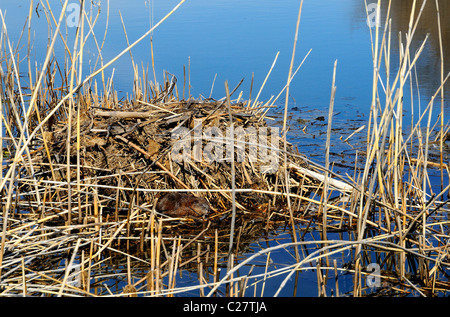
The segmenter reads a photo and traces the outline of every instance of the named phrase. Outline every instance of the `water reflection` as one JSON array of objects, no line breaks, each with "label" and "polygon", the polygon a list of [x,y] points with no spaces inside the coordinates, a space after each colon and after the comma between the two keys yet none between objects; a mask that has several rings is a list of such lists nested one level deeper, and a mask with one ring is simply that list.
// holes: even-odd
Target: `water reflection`
[{"label": "water reflection", "polygon": [[[421,94],[425,94],[428,99],[435,94],[441,83],[441,72],[444,78],[450,70],[449,61],[450,63],[450,20],[447,18],[450,13],[450,2],[441,0],[435,1],[426,1],[420,0],[416,2],[415,11],[415,19],[420,15],[420,19],[414,34],[414,40],[410,51],[413,55],[428,35],[427,43],[420,57],[417,62],[417,73],[419,89]],[[390,15],[392,26],[392,32],[391,49],[394,54],[391,58],[391,62],[398,68],[399,52],[399,38],[400,34],[404,46],[406,42],[405,36],[409,29],[409,25],[414,1],[406,0],[391,1],[391,10]],[[381,18],[381,30],[383,30],[387,12],[390,1],[382,1]],[[359,15],[361,10],[365,10],[364,1],[358,1],[359,7],[356,14]],[[444,66],[442,73],[441,69],[441,53],[440,34],[441,32],[442,43],[443,62]],[[446,97],[449,96],[449,92],[450,82],[445,85],[446,91]],[[440,22],[440,31],[439,33],[437,5],[438,3]],[[369,3],[376,3],[376,1],[367,2]]]}]

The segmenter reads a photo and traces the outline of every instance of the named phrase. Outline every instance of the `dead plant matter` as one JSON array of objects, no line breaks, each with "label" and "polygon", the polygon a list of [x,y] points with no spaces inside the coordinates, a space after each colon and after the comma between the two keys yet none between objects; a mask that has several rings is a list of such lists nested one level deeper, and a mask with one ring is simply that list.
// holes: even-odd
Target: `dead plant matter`
[{"label": "dead plant matter", "polygon": [[[46,126],[42,139],[38,139],[34,162],[42,180],[55,181],[64,183],[77,177],[77,168],[72,168],[69,177],[65,168],[49,168],[63,165],[68,161],[75,167],[79,158],[79,177],[83,183],[96,184],[100,197],[111,197],[104,201],[105,210],[112,213],[125,207],[134,197],[139,204],[146,203],[152,206],[161,192],[174,190],[189,192],[198,197],[206,198],[216,212],[228,210],[232,204],[230,192],[231,185],[230,154],[230,125],[233,125],[235,136],[236,188],[248,190],[236,193],[236,205],[240,211],[254,210],[258,206],[272,201],[280,206],[285,205],[283,196],[274,196],[269,192],[282,186],[279,175],[284,169],[279,158],[283,140],[266,123],[260,108],[255,109],[240,101],[231,104],[233,122],[230,122],[225,101],[207,100],[177,100],[170,89],[156,95],[153,99],[144,101],[137,99],[111,103],[110,107],[89,106],[86,100],[94,96],[84,95],[78,103],[80,116],[73,115],[71,124],[63,119]],[[300,184],[312,183],[294,169],[292,173],[293,191],[299,191]],[[308,165],[289,144],[290,164],[299,167]],[[188,216],[190,212],[180,212],[178,216]],[[116,195],[120,195],[120,206],[117,206]],[[44,142],[50,150],[48,156]],[[269,140],[262,145],[257,142]],[[172,87],[168,81],[165,87]]]}]

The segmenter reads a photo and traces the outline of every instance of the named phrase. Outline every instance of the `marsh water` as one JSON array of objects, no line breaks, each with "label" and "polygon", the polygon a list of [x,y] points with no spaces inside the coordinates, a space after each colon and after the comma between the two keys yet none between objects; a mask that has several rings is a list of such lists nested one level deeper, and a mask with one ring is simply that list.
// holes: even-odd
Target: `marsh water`
[{"label": "marsh water", "polygon": [[[155,30],[152,37],[156,81],[162,82],[167,72],[176,76],[180,87],[186,79],[185,97],[210,97],[219,99],[225,96],[224,81],[233,87],[244,77],[243,84],[239,87],[244,99],[257,94],[278,53],[276,63],[258,99],[267,100],[279,93],[286,85],[294,40],[295,28],[300,1],[288,0],[188,0],[168,19]],[[363,0],[306,0],[303,5],[294,68],[308,55],[291,84],[289,99],[289,141],[298,146],[299,151],[323,165],[328,112],[334,63],[337,59],[336,92],[330,155],[337,169],[345,170],[354,167],[350,157],[359,149],[364,150],[363,137],[367,130],[362,130],[348,143],[342,142],[341,137],[345,138],[367,123],[371,101],[373,69],[371,35]],[[107,31],[101,57],[105,63],[122,51],[128,44],[121,21],[122,16],[129,42],[136,40],[165,15],[177,4],[177,0],[151,1],[138,0],[126,1],[97,1],[87,1],[86,10],[94,19],[99,12],[95,28],[96,39],[100,44]],[[412,98],[417,111],[427,103],[440,84],[441,62],[434,1],[428,2],[415,35],[417,47],[430,34],[424,50],[417,66],[417,75],[420,94],[414,93]],[[10,40],[17,45],[29,11],[29,0],[0,0],[0,8],[4,14]],[[36,1],[32,19],[32,55],[38,65],[43,62],[51,34],[44,9]],[[408,27],[411,0],[397,0],[392,2],[392,69],[398,68],[398,36],[404,37]],[[108,69],[107,76],[114,80],[114,89],[123,95],[131,94],[133,87],[133,72],[130,54],[126,54]],[[154,80],[149,37],[132,49],[132,59],[143,69],[150,69],[148,80]],[[305,272],[308,283],[295,287],[294,283],[285,287],[280,296],[317,296],[316,273]],[[440,1],[444,56],[448,55],[450,39],[449,5],[448,1]],[[96,44],[91,37],[85,45],[83,77],[99,64]],[[282,94],[271,114],[273,124],[280,124],[286,95]],[[282,279],[273,278],[267,285],[265,295],[271,296]],[[76,27],[65,27],[63,31],[67,33],[69,47],[74,45]],[[58,41],[54,56],[62,62],[66,59],[63,44]],[[59,12],[61,5],[60,1],[49,1],[53,12]],[[319,238],[319,233],[312,232],[309,239]],[[450,69],[445,58],[444,64],[445,74]],[[283,264],[283,258],[277,259],[275,253],[273,259]],[[18,49],[26,50],[24,43],[20,43]],[[406,109],[404,115],[411,116],[411,111]],[[446,103],[445,116],[450,115]],[[342,291],[346,290],[344,275]],[[351,276],[347,288],[351,290]],[[258,241],[252,249],[258,249]],[[411,98],[406,92],[405,99]]]}]

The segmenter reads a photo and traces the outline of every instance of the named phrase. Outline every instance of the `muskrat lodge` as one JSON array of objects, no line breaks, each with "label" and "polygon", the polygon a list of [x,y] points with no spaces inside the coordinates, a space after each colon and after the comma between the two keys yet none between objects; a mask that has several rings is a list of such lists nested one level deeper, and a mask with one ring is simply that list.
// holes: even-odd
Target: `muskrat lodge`
[{"label": "muskrat lodge", "polygon": [[[159,215],[165,217],[185,218],[195,222],[201,220],[220,221],[230,218],[233,202],[239,216],[267,221],[267,230],[278,221],[288,221],[286,205],[284,175],[287,169],[289,176],[289,191],[296,194],[292,202],[294,214],[302,211],[301,196],[307,196],[319,185],[323,178],[319,171],[306,163],[306,159],[288,143],[286,152],[272,150],[284,148],[281,136],[272,133],[265,121],[267,110],[259,104],[253,105],[246,101],[186,100],[176,100],[163,95],[145,102],[139,99],[111,102],[101,106],[89,101],[96,99],[85,95],[80,100],[80,115],[67,120],[65,112],[58,115],[45,126],[41,137],[36,138],[37,145],[33,155],[35,173],[43,183],[64,184],[75,180],[95,190],[102,207],[103,217],[113,217],[117,220],[127,216],[131,207],[136,205],[142,212],[151,213],[153,209]],[[212,160],[207,154],[195,159],[195,148],[199,146],[197,138],[174,139],[174,132],[179,137],[179,131],[195,132],[196,122],[201,122],[204,132],[213,127],[218,131],[228,131],[231,124],[240,137],[235,143],[236,162],[233,171],[230,158],[220,159],[219,149],[230,148],[230,142],[226,137],[216,136],[213,141],[223,142],[211,150],[211,140],[203,136],[201,147],[218,159]],[[72,221],[88,223],[95,220],[92,214],[72,210],[66,217],[52,218],[52,221]],[[59,200],[73,205],[78,203],[75,195],[68,197],[69,192],[50,188],[48,195],[59,195]],[[181,143],[184,150],[188,141],[194,152],[184,151],[182,160],[174,160],[173,149]],[[23,189],[33,190],[33,183],[25,181],[21,185]],[[262,141],[264,135],[266,142],[255,147],[254,141]],[[275,164],[267,164],[267,152]],[[287,166],[281,163],[284,153],[287,157]],[[71,164],[70,173],[65,167],[68,160]],[[260,129],[265,133],[259,136],[253,134]],[[234,201],[232,196],[233,180],[235,191]],[[264,149],[266,157],[259,155]]]}]

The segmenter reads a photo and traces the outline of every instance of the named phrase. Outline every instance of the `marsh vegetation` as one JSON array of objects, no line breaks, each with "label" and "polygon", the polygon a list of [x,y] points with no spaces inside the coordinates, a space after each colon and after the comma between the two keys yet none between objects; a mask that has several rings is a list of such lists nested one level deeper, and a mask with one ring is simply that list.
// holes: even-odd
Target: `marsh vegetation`
[{"label": "marsh vegetation", "polygon": [[[407,30],[396,42],[392,41],[391,1],[386,1],[380,26],[370,29],[373,63],[372,101],[366,122],[339,141],[351,144],[359,134],[358,150],[351,154],[354,164],[337,173],[330,151],[333,134],[333,118],[339,61],[335,62],[331,79],[329,111],[318,121],[326,122],[324,162],[317,163],[288,141],[288,97],[282,103],[279,96],[289,96],[290,82],[303,64],[295,62],[296,39],[286,83],[281,92],[270,100],[260,101],[262,87],[252,87],[247,94],[240,90],[240,83],[224,83],[225,95],[219,99],[191,96],[189,66],[183,79],[166,72],[162,84],[151,79],[153,71],[134,59],[131,49],[146,38],[183,5],[184,0],[133,43],[128,39],[125,23],[122,29],[129,45],[109,61],[102,57],[104,34],[94,33],[96,15],[86,15],[89,3],[84,4],[74,43],[68,43],[64,30],[68,0],[57,13],[46,0],[39,3],[51,30],[45,60],[37,64],[29,50],[32,45],[32,16],[37,4],[32,1],[20,40],[13,45],[3,15],[0,46],[2,169],[0,188],[1,207],[0,296],[286,296],[299,295],[306,276],[318,296],[443,296],[449,293],[449,166],[445,159],[446,144],[450,127],[445,120],[445,86],[449,76],[444,72],[443,55],[439,85],[419,111],[403,97],[407,90],[418,94],[417,65],[429,37],[424,38],[414,50],[415,36],[426,2],[412,1]],[[173,156],[176,143],[172,132],[181,130],[193,137],[186,143],[194,149],[206,149],[211,138],[194,138],[198,124],[231,132],[229,136],[214,140],[228,149],[221,160],[190,152],[190,159],[176,160]],[[206,199],[212,210],[204,217],[175,217],[157,212],[155,207],[162,193],[181,192]],[[130,56],[133,69],[133,90],[120,97],[105,72],[118,58]],[[251,155],[256,129],[273,127],[272,108],[281,109],[279,135],[271,134],[270,142],[257,148],[268,150],[265,157]],[[84,46],[88,39],[96,42],[98,59],[92,72],[83,76]],[[393,67],[391,51],[394,45],[399,52],[399,66]],[[54,54],[55,42],[64,43],[65,57]],[[438,23],[444,18],[436,0],[434,11]],[[404,109],[414,113],[411,122],[405,122]],[[237,130],[243,132],[241,140],[235,138]],[[303,11],[301,0],[298,15],[299,22]],[[443,53],[443,40],[439,35],[439,46]],[[266,169],[267,161],[278,163]]]}]

